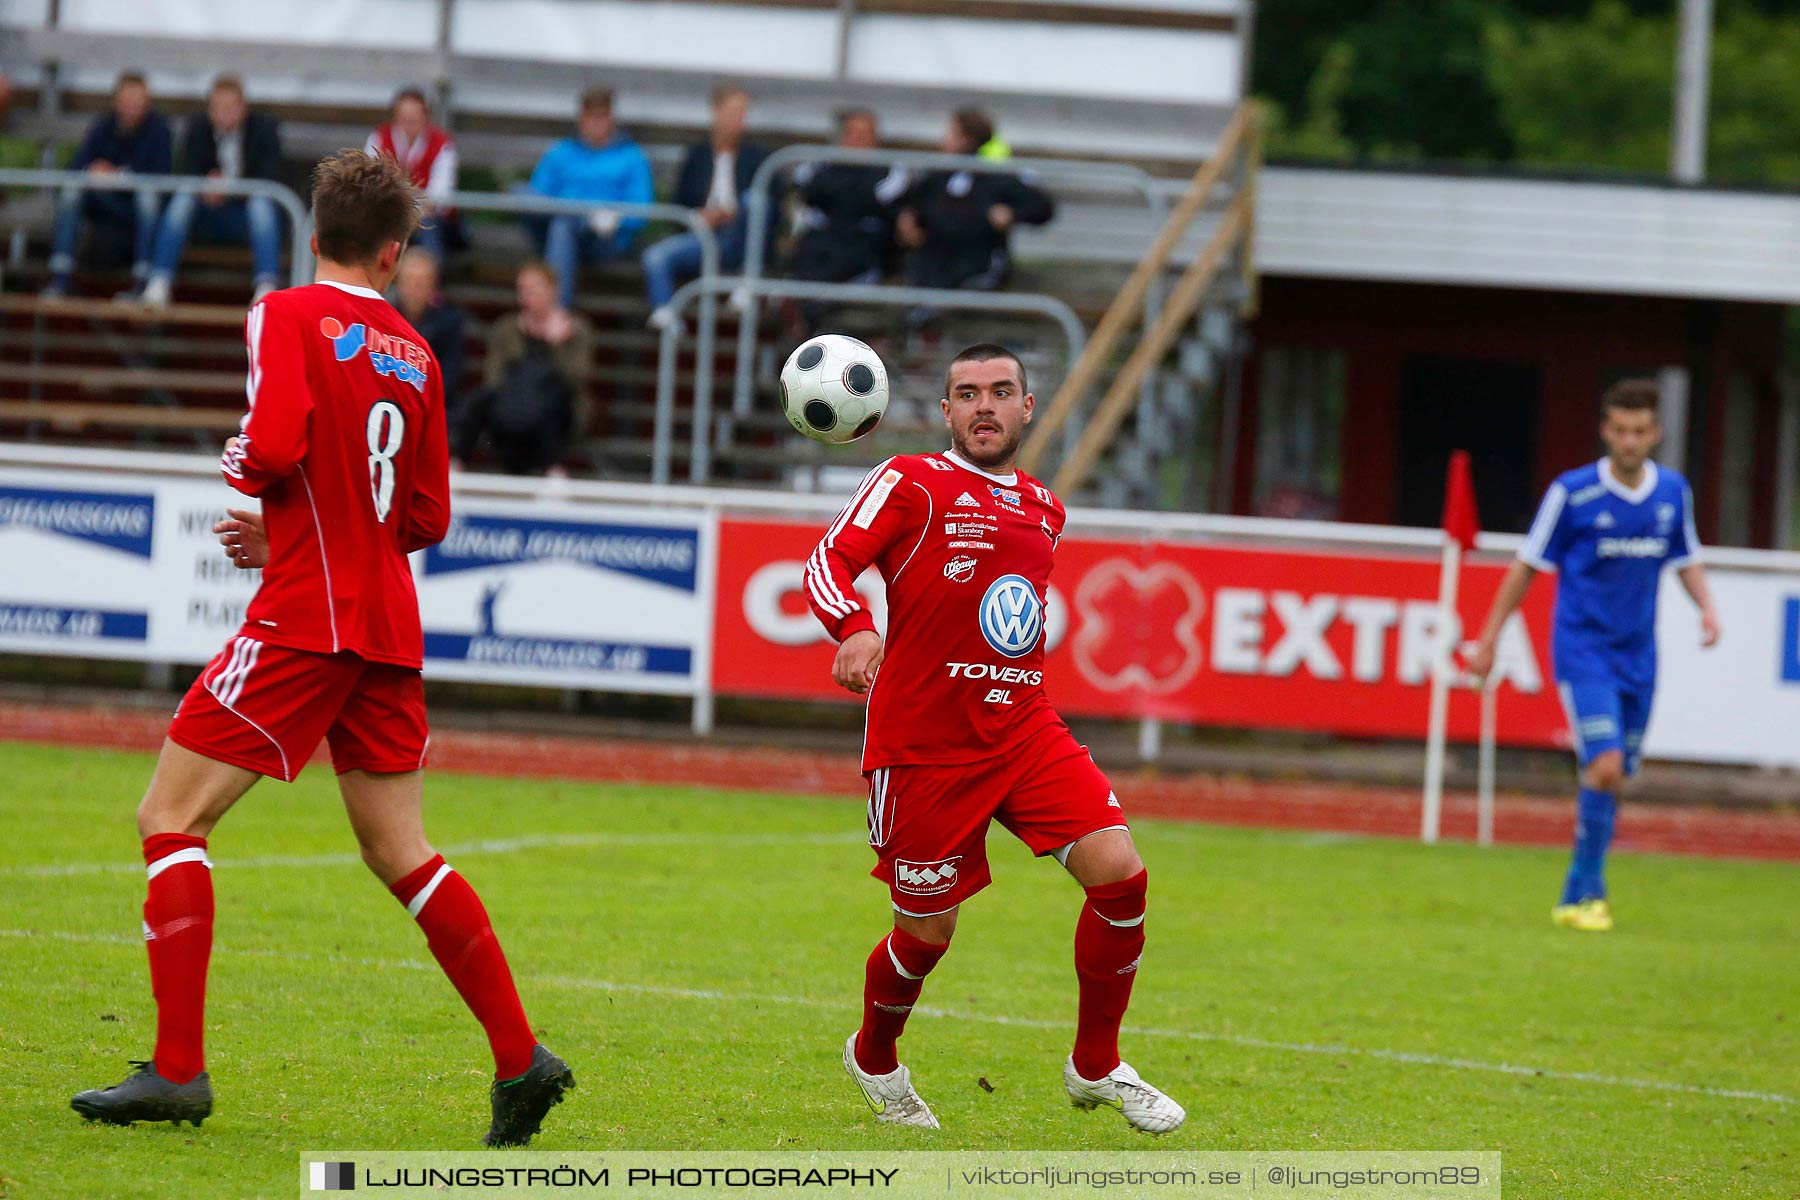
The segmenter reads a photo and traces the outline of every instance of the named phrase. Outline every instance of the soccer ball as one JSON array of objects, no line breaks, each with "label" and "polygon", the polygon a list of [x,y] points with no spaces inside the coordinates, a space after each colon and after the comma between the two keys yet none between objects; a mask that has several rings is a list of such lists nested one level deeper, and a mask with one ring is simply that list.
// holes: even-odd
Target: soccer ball
[{"label": "soccer ball", "polygon": [[855,338],[836,334],[822,334],[803,343],[790,355],[779,376],[783,411],[796,431],[826,444],[845,444],[874,430],[887,408],[889,396],[888,374],[880,358],[868,346]]}]

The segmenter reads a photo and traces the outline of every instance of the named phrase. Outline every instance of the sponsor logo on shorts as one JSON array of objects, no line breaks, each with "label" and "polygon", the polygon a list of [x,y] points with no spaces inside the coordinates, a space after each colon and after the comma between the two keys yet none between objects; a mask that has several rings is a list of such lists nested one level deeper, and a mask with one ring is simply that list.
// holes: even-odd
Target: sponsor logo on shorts
[{"label": "sponsor logo on shorts", "polygon": [[945,563],[943,570],[944,577],[952,582],[965,583],[972,579],[978,565],[977,559],[965,556],[958,556]]},{"label": "sponsor logo on shorts", "polygon": [[1582,719],[1580,723],[1580,731],[1583,738],[1589,741],[1613,738],[1618,734],[1617,726],[1610,716],[1602,715]]},{"label": "sponsor logo on shorts", "polygon": [[895,883],[897,890],[906,894],[920,896],[938,895],[948,891],[956,884],[961,855],[927,863],[901,859],[895,862]]}]

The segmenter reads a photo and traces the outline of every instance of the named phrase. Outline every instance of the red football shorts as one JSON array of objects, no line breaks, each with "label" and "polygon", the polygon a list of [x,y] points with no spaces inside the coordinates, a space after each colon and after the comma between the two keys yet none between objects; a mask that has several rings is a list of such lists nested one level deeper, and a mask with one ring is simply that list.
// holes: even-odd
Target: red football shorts
[{"label": "red football shorts", "polygon": [[323,739],[328,739],[335,771],[407,772],[423,767],[428,735],[422,679],[417,669],[365,660],[351,653],[321,654],[281,647],[241,635],[232,639],[195,681],[178,708],[168,733],[172,740],[196,753],[285,781],[293,781]]},{"label": "red football shorts", "polygon": [[889,885],[894,908],[907,915],[926,916],[948,911],[985,888],[992,879],[984,849],[990,821],[996,819],[1040,857],[1102,830],[1128,826],[1107,778],[1061,721],[1044,728],[1007,754],[967,764],[894,766],[867,772],[869,839],[880,860],[871,874]]}]

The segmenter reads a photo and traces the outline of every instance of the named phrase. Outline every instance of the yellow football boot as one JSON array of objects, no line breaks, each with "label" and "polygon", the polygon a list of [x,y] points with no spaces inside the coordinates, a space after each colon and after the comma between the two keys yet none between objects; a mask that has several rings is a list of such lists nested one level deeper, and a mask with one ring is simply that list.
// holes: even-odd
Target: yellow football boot
[{"label": "yellow football boot", "polygon": [[1590,899],[1576,904],[1563,904],[1555,906],[1552,911],[1552,923],[1585,932],[1604,932],[1612,930],[1614,923],[1607,900],[1601,899]]}]

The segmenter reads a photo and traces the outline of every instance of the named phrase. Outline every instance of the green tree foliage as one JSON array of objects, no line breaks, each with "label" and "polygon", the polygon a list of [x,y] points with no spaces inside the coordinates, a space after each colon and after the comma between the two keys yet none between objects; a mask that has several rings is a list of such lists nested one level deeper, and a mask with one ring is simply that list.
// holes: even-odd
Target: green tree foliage
[{"label": "green tree foliage", "polygon": [[1491,25],[1487,39],[1492,82],[1504,118],[1514,136],[1518,161],[1525,165],[1587,168],[1600,167],[1643,173],[1666,171],[1669,158],[1674,39],[1670,20],[1636,17],[1618,0],[1600,0],[1588,15],[1578,19]]},{"label": "green tree foliage", "polygon": [[[1385,0],[1265,0],[1259,11],[1254,87],[1270,103],[1272,155],[1322,160],[1508,162],[1526,166],[1663,175],[1668,165],[1676,32],[1676,0],[1445,0],[1427,5]],[[1718,0],[1713,55],[1708,178],[1717,182],[1793,186],[1800,178],[1800,7],[1791,0]]]}]

